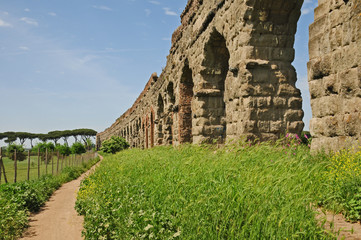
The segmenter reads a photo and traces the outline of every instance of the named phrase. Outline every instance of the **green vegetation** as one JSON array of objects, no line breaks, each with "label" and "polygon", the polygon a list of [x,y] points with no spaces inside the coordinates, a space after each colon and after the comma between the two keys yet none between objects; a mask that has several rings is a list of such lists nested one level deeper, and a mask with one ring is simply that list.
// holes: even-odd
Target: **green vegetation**
[{"label": "green vegetation", "polygon": [[351,221],[356,221],[361,220],[361,147],[357,148],[354,148],[342,150],[331,157],[328,172],[324,175],[325,181],[329,182],[327,191],[327,195],[320,204],[324,205],[335,212],[343,212],[347,219]]},{"label": "green vegetation", "polygon": [[70,149],[73,154],[81,154],[86,152],[85,146],[79,142],[75,142]]},{"label": "green vegetation", "polygon": [[21,132],[8,132],[0,133],[0,140],[5,139],[4,141],[9,144],[15,143],[14,142],[19,139],[20,145],[23,145],[27,139],[31,142],[31,147],[33,147],[33,140],[38,139],[45,143],[46,141],[50,140],[54,142],[54,145],[57,145],[59,139],[63,139],[64,143],[68,144],[67,140],[70,136],[74,137],[75,141],[78,142],[78,138],[79,136],[84,143],[88,148],[88,142],[91,137],[95,137],[97,133],[95,130],[89,129],[74,129],[76,130],[51,131],[46,134],[35,133]]},{"label": "green vegetation", "polygon": [[56,151],[59,151],[60,154],[64,156],[69,156],[71,153],[71,149],[68,145],[67,143],[62,144],[64,145],[60,145],[60,144],[56,146]]},{"label": "green vegetation", "polygon": [[53,151],[54,151],[55,147],[55,145],[54,144],[50,142],[49,143],[43,142],[44,143],[40,142],[41,143],[38,143],[33,147],[31,151],[35,154],[37,154],[39,150],[40,153],[45,153],[47,149],[48,152]]},{"label": "green vegetation", "polygon": [[[48,174],[52,174],[52,166],[55,175],[57,167],[60,172],[64,168],[68,166],[75,166],[81,164],[81,156],[77,156],[73,155],[69,156],[59,156],[59,160],[58,162],[57,155],[58,154],[49,152],[48,155]],[[27,157],[25,161],[17,162],[17,180],[18,182],[27,180],[27,172],[28,162]],[[13,182],[14,178],[14,161],[8,158],[9,157],[4,157],[3,160],[4,165],[8,182]],[[30,180],[38,179],[38,158],[36,154],[36,156],[32,155],[30,158],[30,177],[29,175]],[[45,153],[40,156],[40,176],[47,174],[46,173],[46,167],[44,159]],[[91,158],[92,152],[82,157],[84,160]],[[2,174],[0,183],[4,183],[3,172]],[[59,162],[59,166],[57,166],[58,163]]]},{"label": "green vegetation", "polygon": [[80,176],[80,174],[87,170],[98,161],[98,159],[94,159],[77,167],[66,167],[58,176],[44,175],[40,179],[29,181],[25,181],[13,184],[6,184],[0,185],[0,240],[15,239],[22,234],[23,229],[27,227],[29,212],[35,212],[39,210],[42,205],[46,202],[53,192],[63,184]]},{"label": "green vegetation", "polygon": [[[249,143],[218,148],[207,146],[193,146],[187,145],[174,149],[170,147],[159,147],[147,150],[134,149],[121,152],[115,155],[108,155],[95,173],[82,182],[76,206],[79,213],[85,216],[84,231],[86,239],[272,239],[335,239],[333,235],[324,231],[317,223],[314,210],[320,206],[333,210],[332,206],[340,206],[339,211],[350,211],[343,203],[341,189],[334,187],[335,182],[330,180],[343,175],[342,187],[348,184],[358,191],[361,183],[360,178],[349,177],[346,172],[338,171],[334,174],[336,168],[341,170],[346,163],[339,165],[325,154],[311,155],[308,147],[300,143],[300,139],[288,139],[275,145],[266,143],[255,146]],[[361,203],[360,191],[352,200],[353,211],[360,213]],[[360,175],[360,161],[358,167],[356,175]],[[350,159],[345,156],[341,159]]]},{"label": "green vegetation", "polygon": [[101,151],[105,152],[106,153],[111,153],[113,154],[121,151],[125,149],[129,148],[130,145],[126,141],[124,138],[116,136],[112,136],[110,139],[106,140],[102,143]]},{"label": "green vegetation", "polygon": [[16,158],[18,161],[22,161],[25,160],[26,156],[24,152],[24,149],[22,145],[12,144],[10,144],[6,149],[7,155],[8,155],[10,159],[14,160],[15,158],[15,150],[16,152]]}]

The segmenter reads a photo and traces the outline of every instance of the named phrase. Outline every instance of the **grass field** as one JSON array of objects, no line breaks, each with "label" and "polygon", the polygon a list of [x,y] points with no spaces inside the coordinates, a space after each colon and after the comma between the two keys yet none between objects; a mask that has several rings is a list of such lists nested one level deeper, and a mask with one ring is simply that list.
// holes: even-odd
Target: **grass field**
[{"label": "grass field", "polygon": [[105,158],[102,164],[93,175],[83,182],[78,194],[77,207],[78,211],[85,216],[85,239],[269,239],[331,239],[335,237],[325,233],[315,219],[315,208],[321,204],[325,206],[336,206],[331,178],[329,157],[325,155],[311,155],[308,148],[303,146],[276,146],[269,144],[262,144],[257,146],[232,146],[219,149],[207,146],[182,146],[176,149],[169,147],[159,147],[148,150],[131,149]]},{"label": "grass field", "polygon": [[[40,158],[40,176],[47,174],[45,173],[52,174],[52,173],[56,174],[57,170],[57,166],[59,161],[58,169],[59,173],[63,167],[81,165],[81,157],[77,156],[75,161],[73,156],[69,156],[64,158],[60,157],[58,162],[57,156],[55,155],[49,160],[48,165],[46,171],[46,164]],[[28,157],[23,161],[17,161],[17,182],[27,180]],[[4,156],[3,161],[4,165],[8,182],[14,182],[15,169],[14,165],[14,161]],[[30,156],[30,180],[38,179],[38,156]],[[2,172],[0,184],[5,183],[3,174]],[[82,159],[89,158],[88,155],[84,155]]]}]

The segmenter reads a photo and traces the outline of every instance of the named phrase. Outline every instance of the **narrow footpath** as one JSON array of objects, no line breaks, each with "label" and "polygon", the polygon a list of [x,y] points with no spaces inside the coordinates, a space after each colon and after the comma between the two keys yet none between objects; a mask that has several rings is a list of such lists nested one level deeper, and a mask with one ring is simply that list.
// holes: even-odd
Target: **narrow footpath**
[{"label": "narrow footpath", "polygon": [[79,216],[75,209],[75,204],[78,190],[80,186],[81,180],[87,176],[101,163],[99,162],[84,174],[83,174],[77,179],[70,182],[66,183],[55,192],[39,213],[33,214],[30,216],[29,227],[20,239],[45,240],[79,240],[83,239],[81,235],[83,228],[83,216]]}]

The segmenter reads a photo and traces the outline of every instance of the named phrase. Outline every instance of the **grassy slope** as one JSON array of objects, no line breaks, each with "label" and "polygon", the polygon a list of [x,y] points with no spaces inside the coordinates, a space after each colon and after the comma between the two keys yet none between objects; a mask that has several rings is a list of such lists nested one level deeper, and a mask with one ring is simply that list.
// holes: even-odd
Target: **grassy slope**
[{"label": "grassy slope", "polygon": [[301,147],[284,149],[265,144],[257,147],[230,147],[220,150],[194,146],[183,146],[176,150],[169,147],[161,147],[148,150],[127,150],[113,156],[106,157],[102,164],[93,175],[83,183],[78,195],[77,207],[79,212],[85,215],[85,234],[87,239],[139,239],[143,238],[166,239],[178,238],[184,239],[321,239],[330,237],[323,234],[323,230],[318,227],[310,204],[320,201],[322,189],[326,186],[324,178],[327,161],[310,156],[308,149]]}]

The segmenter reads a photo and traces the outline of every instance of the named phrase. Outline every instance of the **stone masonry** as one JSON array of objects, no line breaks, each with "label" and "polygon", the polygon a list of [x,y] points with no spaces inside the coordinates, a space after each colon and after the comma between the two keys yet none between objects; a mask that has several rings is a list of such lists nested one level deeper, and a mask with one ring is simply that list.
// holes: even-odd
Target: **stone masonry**
[{"label": "stone masonry", "polygon": [[314,23],[310,26],[309,31],[310,38],[309,43],[309,52],[310,60],[308,64],[308,77],[311,96],[311,104],[313,115],[310,125],[311,134],[313,135],[312,149],[317,150],[323,149],[327,151],[331,150],[335,151],[345,147],[349,147],[357,143],[361,136],[361,0],[318,0],[318,6],[315,10],[314,17]]},{"label": "stone masonry", "polygon": [[97,145],[114,135],[125,137],[132,147],[148,148],[157,145],[176,145],[184,143],[221,142],[228,140],[242,138],[246,139],[275,140],[287,132],[295,134],[301,132],[304,125],[302,121],[303,115],[301,93],[295,86],[296,78],[295,68],[291,65],[295,55],[293,47],[297,25],[303,0],[190,0],[181,16],[181,24],[172,36],[172,45],[167,60],[167,64],[160,76],[153,74],[133,106],[119,118],[107,129],[97,135]]}]

